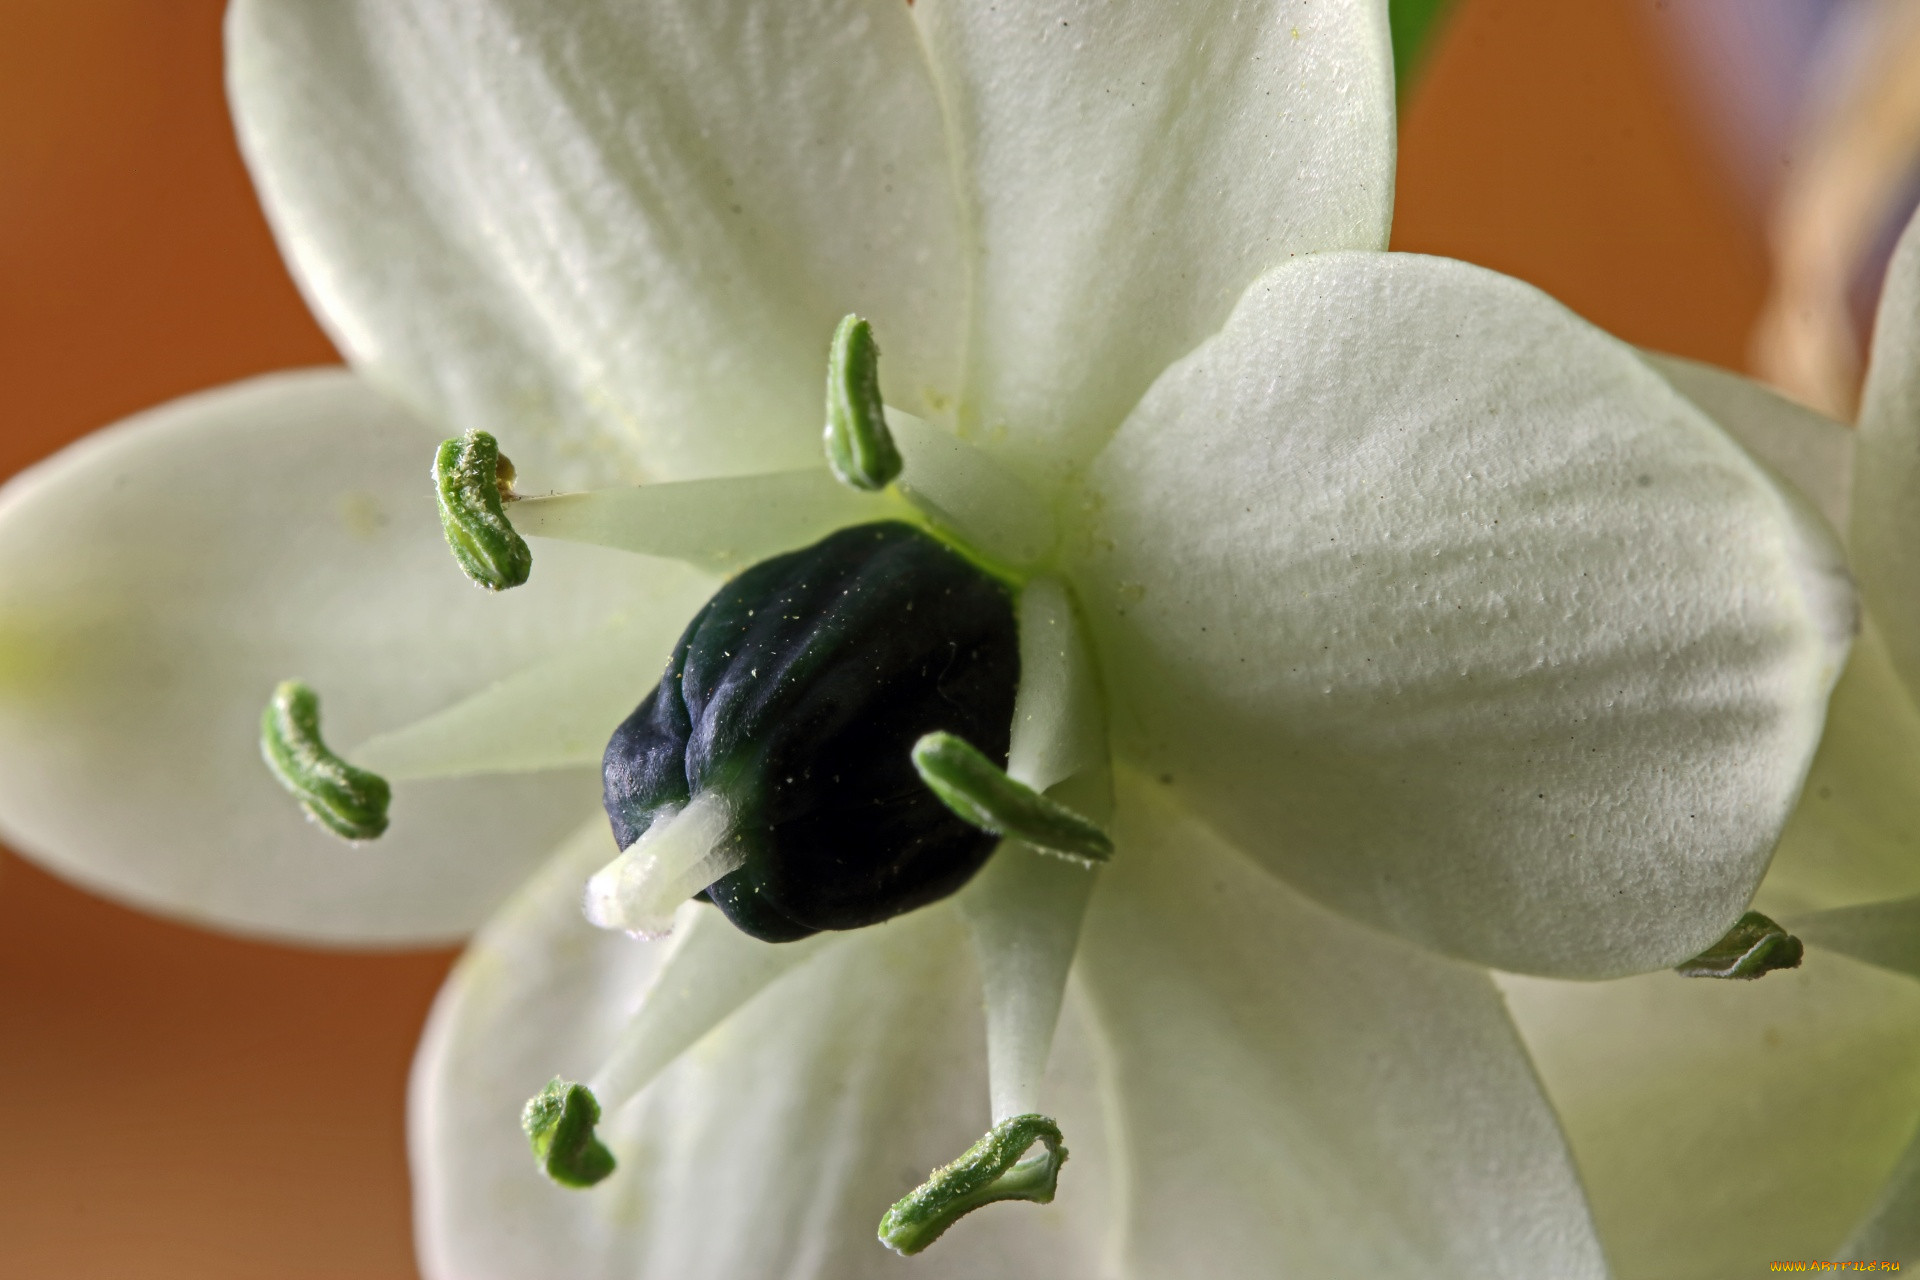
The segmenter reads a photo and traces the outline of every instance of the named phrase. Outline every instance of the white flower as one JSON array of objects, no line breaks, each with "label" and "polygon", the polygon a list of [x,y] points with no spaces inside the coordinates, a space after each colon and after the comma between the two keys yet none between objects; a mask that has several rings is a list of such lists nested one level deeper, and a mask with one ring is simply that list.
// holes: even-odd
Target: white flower
[{"label": "white flower", "polygon": [[1915,499],[1920,485],[1920,218],[1906,229],[1883,290],[1868,386],[1857,433],[1722,371],[1672,360],[1665,365],[1673,382],[1815,500],[1835,526],[1848,529],[1866,607],[1866,624],[1833,697],[1824,737],[1756,903],[1808,942],[1805,966],[1750,985],[1671,983],[1656,975],[1597,985],[1503,978],[1514,1013],[1567,1128],[1617,1276],[1742,1276],[1785,1257],[1920,1262],[1920,1049],[1920,881],[1920,717],[1920,618],[1911,584],[1920,582]]},{"label": "white flower", "polygon": [[[1831,536],[1651,365],[1524,285],[1455,262],[1383,253],[1392,195],[1392,89],[1384,3],[1202,4],[435,0],[240,0],[229,21],[231,81],[242,138],[283,248],[355,370],[266,379],[162,408],[30,472],[0,509],[0,639],[6,659],[0,809],[9,839],[66,873],[153,908],[284,937],[389,943],[457,936],[532,877],[480,933],[439,1003],[415,1072],[414,1139],[422,1255],[435,1276],[872,1274],[1597,1276],[1604,1270],[1572,1166],[1485,966],[1589,978],[1671,966],[1717,939],[1744,909],[1801,782],[1853,627],[1852,595]],[[1098,881],[1011,847],[960,897],[881,926],[781,949],[748,942],[694,907],[671,948],[592,931],[578,917],[580,885],[612,853],[589,768],[721,571],[902,504],[833,490],[819,461],[819,374],[834,321],[856,309],[874,320],[914,501],[1031,579],[1022,652],[1036,786],[1103,780],[1111,725],[1116,856]],[[880,1210],[987,1127],[982,982],[995,1116],[1038,1099],[1074,1152],[1056,1202],[987,1210],[909,1265],[870,1240]],[[531,583],[496,599],[473,592],[445,560],[423,475],[437,435],[492,430],[519,464],[522,491],[646,480],[647,487],[516,506],[538,544]],[[290,674],[325,694],[328,736],[397,783],[390,833],[348,848],[302,822],[253,757],[260,704]],[[621,1167],[586,1193],[539,1181],[512,1117],[550,1073],[636,1084],[658,1073],[603,1129]],[[1047,1051],[1071,958],[1059,1046]]]}]

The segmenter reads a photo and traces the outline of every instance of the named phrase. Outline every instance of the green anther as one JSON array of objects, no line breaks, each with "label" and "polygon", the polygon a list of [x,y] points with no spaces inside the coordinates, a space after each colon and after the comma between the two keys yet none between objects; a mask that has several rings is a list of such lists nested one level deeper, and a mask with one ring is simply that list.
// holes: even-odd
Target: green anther
[{"label": "green anther", "polygon": [[848,486],[867,491],[882,490],[900,474],[903,464],[885,419],[878,374],[878,349],[867,321],[850,313],[839,323],[831,343],[827,381],[825,443],[828,462],[835,475]]},{"label": "green anther", "polygon": [[1104,861],[1112,855],[1112,842],[1103,830],[1087,819],[1014,780],[965,740],[949,733],[935,732],[919,738],[912,750],[912,760],[923,781],[946,806],[965,821],[989,833],[1015,838],[1046,852],[1085,861]]},{"label": "green anther", "polygon": [[502,504],[503,488],[514,476],[511,462],[500,455],[495,437],[483,431],[469,431],[463,438],[444,440],[437,450],[434,468],[436,497],[446,540],[462,570],[477,584],[495,592],[523,584],[530,574],[531,551],[506,516]]},{"label": "green anther", "polygon": [[1756,979],[1773,970],[1796,968],[1801,964],[1804,950],[1802,942],[1765,915],[1749,910],[1721,940],[1697,956],[1675,968],[1682,976],[1730,979]]},{"label": "green anther", "polygon": [[[1059,1171],[1068,1156],[1057,1124],[1045,1115],[1023,1114],[1001,1121],[957,1160],[931,1173],[927,1182],[894,1204],[880,1221],[878,1240],[901,1255],[913,1255],[925,1249],[962,1216],[985,1205],[1015,1198],[1045,1204],[1054,1198]],[[1037,1142],[1045,1145],[1043,1153],[1023,1160],[1019,1158]]]},{"label": "green anther", "polygon": [[312,818],[346,840],[361,841],[376,838],[387,829],[391,790],[382,777],[349,764],[326,748],[319,731],[319,702],[314,690],[298,680],[280,682],[261,717],[260,744],[264,760],[281,784],[294,795]]},{"label": "green anther", "polygon": [[590,1088],[556,1077],[524,1106],[521,1122],[541,1170],[558,1185],[582,1189],[597,1184],[613,1172],[617,1162],[612,1154],[595,1136],[594,1130],[602,1111]]}]

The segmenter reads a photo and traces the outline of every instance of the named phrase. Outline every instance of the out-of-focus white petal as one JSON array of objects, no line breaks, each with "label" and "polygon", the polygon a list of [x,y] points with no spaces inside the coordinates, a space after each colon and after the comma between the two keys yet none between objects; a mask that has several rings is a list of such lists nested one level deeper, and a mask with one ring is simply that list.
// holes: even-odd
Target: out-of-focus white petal
[{"label": "out-of-focus white petal", "polygon": [[1087,459],[1163,367],[1221,325],[1241,291],[1261,272],[1300,253],[1386,247],[1395,157],[1392,60],[1385,3],[1374,0],[1271,0],[1132,5],[1073,0],[1014,5],[958,0],[920,0],[914,6],[944,98],[964,206],[973,302],[961,423],[968,434],[1033,470]]},{"label": "out-of-focus white petal", "polygon": [[1166,373],[1104,452],[1089,476],[1087,556],[1074,571],[1115,700],[1117,742],[1249,852],[1322,901],[1442,950],[1503,968],[1599,977],[1677,963],[1715,941],[1745,908],[1803,780],[1856,620],[1841,551],[1823,523],[1627,349],[1525,285],[1461,263],[1403,255],[1341,254],[1300,260],[1261,279],[1220,334]]},{"label": "out-of-focus white petal", "polygon": [[1105,869],[1086,923],[1079,966],[1105,1046],[1117,1107],[1116,1152],[1127,1166],[1125,1274],[1132,1280],[1256,1276],[1470,1277],[1474,1280],[1600,1277],[1606,1273],[1568,1153],[1497,992],[1485,973],[1359,926],[1301,898],[1150,789],[1155,785],[1129,775],[1122,789],[1114,859]]},{"label": "out-of-focus white petal", "polygon": [[477,923],[597,801],[593,772],[398,786],[388,833],[375,842],[349,846],[308,822],[259,759],[259,717],[277,680],[301,677],[319,692],[326,741],[344,751],[373,730],[423,715],[598,629],[610,613],[639,610],[683,590],[686,569],[594,548],[542,547],[529,585],[494,597],[475,588],[456,568],[439,529],[430,478],[435,436],[349,373],[333,370],[265,378],[178,401],[88,439],[13,480],[0,500],[0,823],[13,847],[92,888],[154,910],[227,927],[318,941],[409,942],[455,938]]},{"label": "out-of-focus white petal", "polygon": [[1893,667],[1875,622],[1870,616],[1831,700],[1825,730],[1797,806],[1786,826],[1754,905],[1775,918],[1920,893],[1920,715]]},{"label": "out-of-focus white petal", "polygon": [[1657,353],[1643,352],[1643,358],[1675,388],[1737,439],[1753,455],[1797,487],[1837,530],[1846,531],[1853,480],[1854,430],[1787,399],[1759,383],[1705,363]]},{"label": "out-of-focus white petal", "polygon": [[1804,941],[1910,977],[1920,977],[1920,895],[1860,904],[1788,918],[1787,925]]},{"label": "out-of-focus white petal", "polygon": [[1913,696],[1920,696],[1920,217],[1918,213],[1902,235],[1888,268],[1873,332],[1872,352],[1859,420],[1850,545],[1866,602],[1884,634],[1894,665]]},{"label": "out-of-focus white petal", "polygon": [[1836,1259],[1853,1260],[1891,1261],[1909,1265],[1920,1262],[1920,1135],[1916,1135],[1882,1188],[1879,1199],[1843,1245],[1833,1255]]},{"label": "out-of-focus white petal", "polygon": [[[612,1049],[667,947],[593,929],[579,915],[580,884],[615,851],[604,825],[582,833],[479,934],[441,994],[416,1062],[410,1106],[418,1234],[425,1272],[436,1280],[865,1280],[876,1277],[976,1280],[985,1276],[1095,1280],[1092,1248],[1110,1171],[1101,1155],[1101,1119],[1084,1088],[1057,1091],[1072,1157],[1053,1206],[994,1205],[962,1221],[921,1257],[900,1259],[873,1238],[882,1213],[935,1167],[956,1157],[989,1126],[979,988],[962,923],[949,903],[848,935],[780,977],[687,1051],[631,1105],[604,1118],[599,1130],[620,1163],[610,1179],[585,1192],[554,1187],[537,1170],[516,1122],[521,1105],[553,1075],[588,1080]],[[676,969],[676,980],[697,984],[699,974]]]},{"label": "out-of-focus white petal", "polygon": [[494,430],[536,489],[614,476],[676,478],[800,466],[818,461],[826,352],[836,321],[856,309],[875,323],[889,401],[910,409],[952,399],[965,312],[961,236],[936,94],[907,7],[898,0],[659,0],[640,5],[593,0],[241,0],[228,16],[228,79],[243,148],[282,245],[316,310],[354,364],[437,423]]},{"label": "out-of-focus white petal", "polygon": [[1920,985],[1815,948],[1800,967],[1747,982],[1687,979],[1665,972],[1594,985],[1502,976],[1511,1008],[1569,1136],[1617,1280],[1691,1280],[1764,1274],[1773,1259],[1835,1258],[1838,1244],[1868,1207],[1920,1114]]}]

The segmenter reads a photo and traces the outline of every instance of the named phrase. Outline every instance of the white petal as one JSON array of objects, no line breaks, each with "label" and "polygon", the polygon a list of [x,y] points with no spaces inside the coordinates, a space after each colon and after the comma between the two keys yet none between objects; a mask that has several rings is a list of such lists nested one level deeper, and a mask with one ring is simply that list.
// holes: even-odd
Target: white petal
[{"label": "white petal", "polygon": [[668,573],[645,608],[615,619],[602,630],[417,721],[381,732],[347,753],[354,762],[392,780],[460,777],[474,774],[528,772],[574,767],[599,769],[612,732],[658,684],[677,639],[712,590],[713,583],[697,575]]},{"label": "white petal", "polygon": [[1828,909],[1920,893],[1920,714],[1893,668],[1878,629],[1870,618],[1832,695],[1826,727],[1799,802],[1785,828],[1755,905],[1778,919],[1793,913]]},{"label": "white petal", "polygon": [[1896,248],[1883,286],[1860,415],[1850,544],[1866,602],[1884,633],[1895,667],[1911,692],[1920,697],[1920,214],[1915,214]]},{"label": "white petal", "polygon": [[1920,895],[1860,904],[1786,919],[1787,926],[1804,941],[1910,977],[1920,977]]},{"label": "white petal", "polygon": [[1127,1275],[1135,1280],[1175,1277],[1299,1276],[1596,1278],[1606,1274],[1566,1148],[1494,987],[1485,973],[1355,925],[1302,899],[1134,778],[1123,791],[1115,857],[1105,870],[1086,924],[1080,961],[1118,1095],[1116,1150],[1129,1165]]},{"label": "white petal", "polygon": [[474,588],[454,565],[440,532],[429,480],[435,436],[343,370],[271,377],[175,402],[83,442],[11,482],[0,502],[0,821],[13,847],[104,893],[199,921],[308,939],[395,942],[458,937],[493,908],[557,838],[597,804],[592,772],[398,787],[387,835],[350,847],[308,822],[259,760],[259,716],[277,680],[300,676],[319,692],[326,741],[343,750],[375,728],[417,717],[597,629],[608,615],[680,589],[681,568],[589,548],[542,547],[529,585],[495,597]]},{"label": "white petal", "polygon": [[921,0],[915,5],[947,106],[970,225],[973,308],[961,426],[1027,467],[1089,458],[1162,368],[1221,325],[1241,291],[1261,272],[1296,255],[1341,248],[1384,249],[1391,211],[1394,161],[1394,99],[1386,4],[1373,0],[1224,0],[1136,5],[1064,0],[1017,4]]},{"label": "white petal", "polygon": [[934,1166],[954,1158],[988,1127],[978,986],[961,923],[947,904],[855,933],[778,979],[673,1064],[633,1105],[604,1119],[600,1129],[620,1164],[610,1179],[590,1191],[567,1191],[543,1180],[515,1123],[521,1105],[554,1074],[586,1079],[610,1049],[666,947],[595,930],[578,916],[579,884],[613,848],[604,832],[591,833],[566,850],[478,936],[439,999],[415,1067],[411,1119],[418,1233],[425,1272],[435,1280],[701,1280],[849,1280],[885,1276],[964,1280],[995,1276],[1093,1280],[1085,1258],[1086,1206],[1100,1204],[1099,1116],[1061,1117],[1074,1153],[1053,1206],[994,1205],[961,1222],[921,1257],[901,1260],[873,1239],[881,1214]]},{"label": "white petal", "polygon": [[1920,1115],[1920,985],[1815,948],[1799,970],[1777,971],[1751,983],[1684,978],[1662,972],[1599,985],[1503,977],[1511,1008],[1568,1132],[1617,1280],[1760,1276],[1774,1259],[1828,1258],[1866,1209]]},{"label": "white petal", "polygon": [[[1920,893],[1920,791],[1920,714],[1893,669],[1878,628],[1869,619],[1831,696],[1825,729],[1798,803],[1784,830],[1755,904],[1775,917]],[[1779,396],[1753,381],[1695,361],[1643,353],[1652,366],[1759,458],[1809,496],[1834,528],[1846,530],[1856,432]]]},{"label": "white petal", "polygon": [[1745,907],[1804,777],[1855,620],[1839,547],[1816,519],[1629,350],[1525,285],[1464,264],[1407,255],[1338,254],[1304,259],[1262,278],[1222,332],[1160,380],[1097,463],[1091,478],[1091,554],[1076,572],[1116,707],[1120,750],[1172,784],[1241,845],[1322,901],[1445,951],[1510,969],[1594,977],[1675,964],[1718,938]]},{"label": "white petal", "polygon": [[633,1099],[685,1052],[773,981],[848,935],[822,932],[785,945],[765,943],[742,932],[720,913],[689,900],[679,905],[670,948],[655,970],[639,1006],[627,1020],[609,1054],[587,1082],[602,1107],[615,1110]]},{"label": "white petal", "polygon": [[1754,456],[1798,488],[1836,530],[1846,530],[1853,478],[1854,431],[1751,380],[1703,362],[1643,351],[1643,356],[1670,384],[1728,432]]},{"label": "white petal", "polygon": [[899,0],[660,0],[643,4],[582,0],[242,0],[228,18],[229,86],[244,150],[282,245],[314,306],[352,362],[438,423],[492,429],[538,488],[612,475],[672,478],[817,464],[826,354],[835,322],[855,309],[874,321],[889,401],[909,408],[952,395],[964,304],[957,220],[936,98],[909,14]]},{"label": "white petal", "polygon": [[716,573],[734,572],[779,553],[815,542],[845,525],[900,517],[902,505],[879,495],[862,494],[839,482],[822,462],[801,470],[614,488],[528,499],[512,506],[511,517],[517,531],[527,536],[553,538],[678,559]]},{"label": "white petal", "polygon": [[1839,1259],[1892,1261],[1910,1265],[1920,1261],[1920,1133],[1916,1135],[1885,1184],[1875,1205],[1834,1256]]}]

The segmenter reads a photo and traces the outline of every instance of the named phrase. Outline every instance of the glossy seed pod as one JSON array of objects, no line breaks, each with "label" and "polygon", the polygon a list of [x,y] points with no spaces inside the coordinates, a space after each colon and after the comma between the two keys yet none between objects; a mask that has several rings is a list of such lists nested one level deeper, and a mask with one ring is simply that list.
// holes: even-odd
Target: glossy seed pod
[{"label": "glossy seed pod", "polygon": [[1011,589],[936,539],[905,523],[889,522],[847,528],[810,547],[760,563],[725,584],[694,618],[677,645],[661,683],[614,733],[603,760],[604,800],[618,842],[624,850],[659,816],[712,789],[725,798],[747,861],[703,894],[751,936],[774,942],[877,923],[955,892],[980,868],[996,839],[957,818],[919,778],[910,754],[920,736],[938,729],[958,735],[1004,766],[1019,672],[1017,629]]}]

